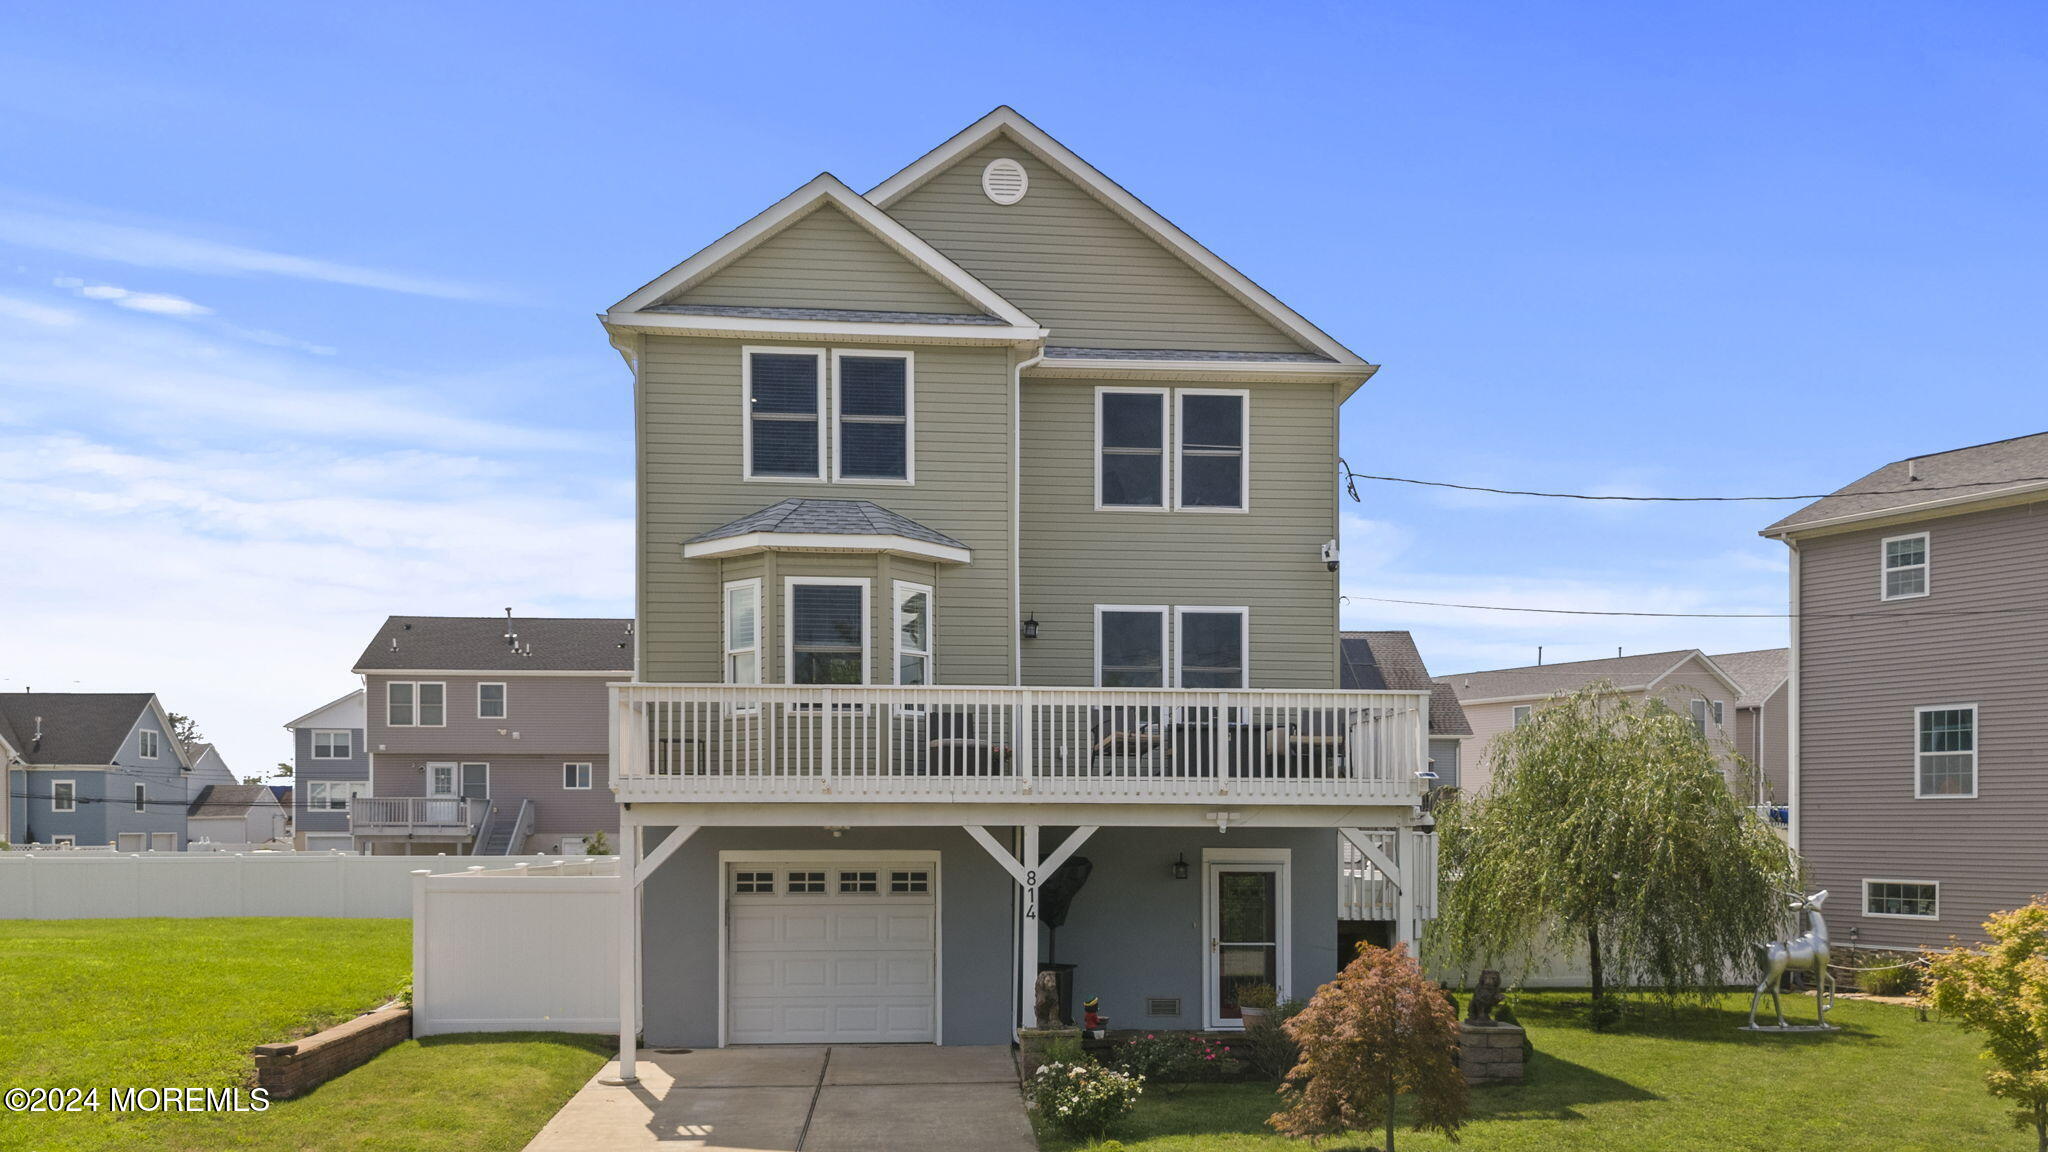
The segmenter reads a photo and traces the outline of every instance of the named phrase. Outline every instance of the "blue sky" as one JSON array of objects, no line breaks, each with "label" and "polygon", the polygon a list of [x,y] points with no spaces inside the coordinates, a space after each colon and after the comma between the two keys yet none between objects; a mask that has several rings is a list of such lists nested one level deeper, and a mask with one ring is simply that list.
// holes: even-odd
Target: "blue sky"
[{"label": "blue sky", "polygon": [[[104,5],[13,7],[0,17],[0,521],[1,689],[152,689],[201,722],[243,772],[287,756],[281,722],[352,687],[351,661],[385,613],[625,614],[631,601],[628,377],[591,315],[824,168],[865,189],[997,104],[1010,103],[1384,370],[1345,410],[1345,451],[1361,470],[1507,486],[1645,494],[1829,490],[1891,459],[2041,430],[2048,240],[2041,125],[2048,120],[2048,21],[2036,5],[1102,5],[658,6],[622,13],[564,5]],[[1606,610],[1781,611],[1783,549],[1753,535],[1784,506],[1588,506],[1365,485],[1346,527],[1345,586],[1353,595]],[[1782,622],[1529,616],[1353,602],[1348,625],[1413,628],[1438,672],[1668,647],[1745,648],[1782,643]]]}]

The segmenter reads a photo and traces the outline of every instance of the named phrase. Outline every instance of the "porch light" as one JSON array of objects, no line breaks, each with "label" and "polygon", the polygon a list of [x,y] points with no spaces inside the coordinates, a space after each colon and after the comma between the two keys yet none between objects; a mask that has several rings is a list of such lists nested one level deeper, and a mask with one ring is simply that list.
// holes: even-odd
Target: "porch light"
[{"label": "porch light", "polygon": [[1184,853],[1180,853],[1171,865],[1172,877],[1176,880],[1186,880],[1189,876],[1189,866],[1184,857]]},{"label": "porch light", "polygon": [[1021,635],[1023,639],[1034,639],[1038,638],[1039,624],[1033,613],[1021,624]]}]

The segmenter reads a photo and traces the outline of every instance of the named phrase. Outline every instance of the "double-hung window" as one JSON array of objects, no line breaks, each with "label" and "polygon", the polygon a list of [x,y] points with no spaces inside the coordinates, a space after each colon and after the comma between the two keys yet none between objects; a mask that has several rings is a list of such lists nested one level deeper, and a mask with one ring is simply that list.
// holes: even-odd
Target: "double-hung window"
[{"label": "double-hung window", "polygon": [[1709,722],[1712,712],[1710,703],[1703,699],[1693,699],[1691,703],[1692,720],[1697,734],[1703,739],[1707,737],[1709,730]]},{"label": "double-hung window", "polygon": [[1886,600],[1914,598],[1928,595],[1930,591],[1930,564],[1929,533],[1922,533],[1884,539],[1881,545],[1881,599]]},{"label": "double-hung window", "polygon": [[1098,606],[1096,612],[1097,686],[1108,688],[1153,688],[1166,686],[1167,608],[1147,606]]},{"label": "double-hung window", "polygon": [[312,758],[317,759],[348,759],[352,757],[352,730],[316,730],[311,735]]},{"label": "double-hung window", "polygon": [[493,683],[478,683],[477,688],[477,715],[479,719],[499,719],[507,717],[507,684],[500,682]]},{"label": "double-hung window", "polygon": [[387,683],[387,725],[395,727],[440,727],[446,724],[445,697],[445,684],[438,682],[393,682]]},{"label": "double-hung window", "polygon": [[350,800],[363,795],[367,784],[360,781],[313,781],[308,783],[309,795],[307,806],[310,811],[347,811]]},{"label": "double-hung window", "polygon": [[1177,686],[1184,688],[1240,689],[1246,687],[1248,610],[1243,608],[1175,607]]},{"label": "double-hung window", "polygon": [[1916,708],[1916,798],[1973,797],[1977,794],[1977,708],[1974,704]]},{"label": "double-hung window", "polygon": [[160,737],[157,731],[144,729],[138,733],[139,754],[142,759],[158,759],[160,754]]},{"label": "double-hung window", "polygon": [[136,783],[133,787],[133,812],[142,813],[147,811],[147,792],[146,785],[142,783]]},{"label": "double-hung window", "polygon": [[790,480],[822,480],[825,442],[822,435],[824,351],[817,349],[749,349],[743,353],[744,385],[747,421],[744,469],[745,477]]},{"label": "double-hung window", "polygon": [[1243,511],[1249,505],[1246,432],[1249,397],[1248,392],[1182,389],[1176,393],[1178,405],[1176,428],[1177,460],[1176,505],[1184,510]]},{"label": "double-hung window", "polygon": [[933,684],[932,653],[932,589],[926,585],[900,581],[895,584],[895,682],[901,686]]},{"label": "double-hung window", "polygon": [[788,683],[818,685],[857,685],[867,683],[868,641],[867,632],[869,580],[862,578],[810,578],[788,577],[785,598],[785,659]]},{"label": "double-hung window", "polygon": [[835,437],[833,471],[834,480],[869,481],[913,481],[913,359],[909,352],[878,354],[834,351],[833,360],[835,379]]},{"label": "double-hung window", "polygon": [[1533,715],[1533,705],[1517,705],[1512,708],[1511,715],[1511,727],[1519,727],[1530,721]]},{"label": "double-hung window", "polygon": [[1105,508],[1160,508],[1166,505],[1167,441],[1166,390],[1106,388],[1097,390],[1098,475],[1097,480],[1097,506]]},{"label": "double-hung window", "polygon": [[77,805],[77,792],[75,780],[57,780],[52,782],[51,791],[52,811],[57,812],[75,812]]},{"label": "double-hung window", "polygon": [[758,578],[726,583],[724,587],[723,625],[725,638],[723,680],[730,684],[757,684],[761,682],[761,601],[762,583]]},{"label": "double-hung window", "polygon": [[593,765],[589,762],[569,762],[563,764],[563,788],[569,790],[588,790],[592,788]]}]

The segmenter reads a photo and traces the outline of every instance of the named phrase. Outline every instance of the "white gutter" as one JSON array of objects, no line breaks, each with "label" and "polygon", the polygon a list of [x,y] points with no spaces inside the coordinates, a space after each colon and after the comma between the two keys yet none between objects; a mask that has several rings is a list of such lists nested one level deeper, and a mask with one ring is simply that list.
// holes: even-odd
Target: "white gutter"
[{"label": "white gutter", "polygon": [[1786,537],[1785,542],[1790,549],[1789,574],[1790,640],[1788,684],[1788,759],[1787,834],[1788,844],[1795,853],[1799,851],[1801,842],[1801,780],[1802,776],[1800,726],[1801,678],[1800,674],[1801,638],[1803,619],[1801,613],[1801,555],[1797,539]]}]

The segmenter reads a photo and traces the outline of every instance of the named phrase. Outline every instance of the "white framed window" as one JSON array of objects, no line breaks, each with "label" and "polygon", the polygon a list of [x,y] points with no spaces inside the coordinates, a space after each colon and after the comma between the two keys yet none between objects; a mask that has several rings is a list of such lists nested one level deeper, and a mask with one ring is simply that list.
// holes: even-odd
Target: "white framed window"
[{"label": "white framed window", "polygon": [[133,787],[133,812],[142,813],[147,812],[147,789],[145,783],[136,783]]},{"label": "white framed window", "polygon": [[758,578],[727,582],[724,586],[723,613],[724,647],[723,682],[730,684],[759,684],[762,680],[761,657],[761,607],[762,581]]},{"label": "white framed window", "polygon": [[490,765],[486,762],[465,762],[460,765],[460,795],[465,798],[475,798],[488,799],[490,795]]},{"label": "white framed window", "polygon": [[878,893],[878,873],[874,871],[840,871],[838,875],[838,892],[846,894]]},{"label": "white framed window", "polygon": [[1715,726],[1719,727],[1724,725],[1724,701],[1717,700],[1712,702],[1712,719]]},{"label": "white framed window", "polygon": [[312,781],[307,783],[307,809],[314,812],[331,811],[348,811],[350,800],[365,795],[366,781]]},{"label": "white framed window", "polygon": [[144,729],[138,733],[139,754],[142,759],[158,759],[160,755],[160,736],[156,730]]},{"label": "white framed window", "polygon": [[53,780],[51,786],[51,803],[53,812],[75,812],[77,808],[77,789],[75,780]]},{"label": "white framed window", "polygon": [[312,755],[314,759],[350,759],[353,754],[353,735],[351,730],[316,730],[311,735]]},{"label": "white framed window", "polygon": [[1159,509],[1167,507],[1167,467],[1169,436],[1167,412],[1168,389],[1105,387],[1096,389],[1096,508],[1101,509]]},{"label": "white framed window", "polygon": [[894,649],[895,683],[904,686],[924,686],[935,682],[932,658],[933,608],[933,589],[928,585],[898,580],[894,585]]},{"label": "white framed window", "polygon": [[1095,609],[1095,686],[1110,688],[1147,688],[1167,686],[1168,606],[1097,605]]},{"label": "white framed window", "polygon": [[1249,608],[1238,607],[1176,606],[1174,610],[1175,687],[1188,688],[1241,689],[1248,685]]},{"label": "white framed window", "polygon": [[50,844],[54,847],[76,847],[76,835],[68,834],[61,835],[53,835],[50,840]]},{"label": "white framed window", "polygon": [[1711,708],[1709,702],[1703,699],[1692,699],[1690,708],[1693,725],[1698,735],[1703,739],[1707,737],[1711,712]]},{"label": "white framed window", "polygon": [[567,790],[589,790],[592,786],[592,762],[569,762],[563,764],[563,788]]},{"label": "white framed window", "polygon": [[477,718],[482,719],[501,719],[507,717],[507,685],[503,683],[479,682],[477,686]]},{"label": "white framed window", "polygon": [[1915,798],[1971,798],[1977,795],[1977,758],[1978,710],[1975,704],[1916,707]]},{"label": "white framed window", "polygon": [[825,685],[858,685],[867,683],[869,662],[869,578],[789,577],[785,581],[784,610],[785,682],[792,684]]},{"label": "white framed window", "polygon": [[743,478],[788,481],[822,481],[825,476],[825,350],[816,348],[746,347],[742,349],[743,404],[746,432],[743,441]]},{"label": "white framed window", "polygon": [[1882,600],[1910,599],[1930,594],[1930,536],[1926,531],[1908,535],[1886,538],[1881,543],[1880,591]]},{"label": "white framed window", "polygon": [[1883,879],[1866,879],[1862,881],[1864,896],[1864,914],[1871,917],[1934,920],[1939,918],[1939,882]]},{"label": "white framed window", "polygon": [[832,469],[833,480],[914,483],[914,356],[908,351],[833,350],[832,357],[833,432]]},{"label": "white framed window", "polygon": [[1518,705],[1513,707],[1511,714],[1511,727],[1519,727],[1528,722],[1533,714],[1533,705]]},{"label": "white framed window", "polygon": [[443,727],[446,723],[445,682],[410,682],[392,681],[387,683],[387,701],[386,724],[393,727]]},{"label": "white framed window", "polygon": [[773,894],[775,890],[775,873],[771,871],[734,871],[734,893],[739,894]]},{"label": "white framed window", "polygon": [[791,894],[826,894],[826,874],[822,871],[792,871],[787,874],[786,891]]},{"label": "white framed window", "polygon": [[1176,417],[1174,433],[1176,456],[1175,507],[1190,511],[1240,512],[1249,510],[1249,453],[1248,440],[1250,393],[1244,390],[1182,388],[1176,391]]}]

